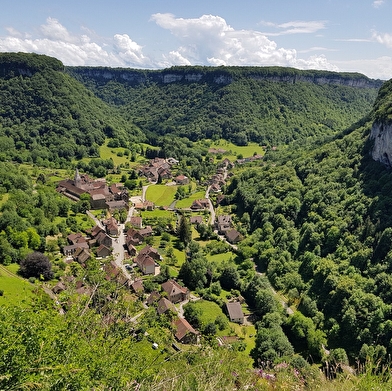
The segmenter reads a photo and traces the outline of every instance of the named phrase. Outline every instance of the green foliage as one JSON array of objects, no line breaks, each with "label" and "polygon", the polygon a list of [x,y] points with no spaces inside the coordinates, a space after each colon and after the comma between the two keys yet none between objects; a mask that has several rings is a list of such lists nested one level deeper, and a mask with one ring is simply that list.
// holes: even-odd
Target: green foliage
[{"label": "green foliage", "polygon": [[[361,75],[355,74],[341,74],[319,71],[300,71],[295,69],[263,67],[174,67],[169,70],[155,71],[121,70],[103,69],[99,72],[91,72],[89,68],[66,68],[70,74],[80,80],[98,96],[107,102],[122,106],[128,117],[145,132],[161,135],[174,135],[195,141],[206,138],[213,139],[226,139],[237,145],[245,145],[250,141],[273,145],[320,134],[331,134],[351,124],[369,112],[381,83],[372,81]],[[178,80],[168,83],[162,82],[167,74],[174,75]],[[368,88],[352,88],[350,82],[355,80]],[[189,75],[196,75],[199,81],[186,81]],[[110,80],[103,77],[105,71],[113,74]]]},{"label": "green foliage", "polygon": [[24,278],[34,277],[46,280],[49,280],[53,278],[52,266],[48,258],[43,254],[39,252],[34,252],[27,255],[25,259],[20,262],[20,273]]},{"label": "green foliage", "polygon": [[0,53],[0,136],[2,140],[2,154],[8,158],[20,162],[33,162],[40,165],[54,165],[61,166],[75,158],[79,159],[88,156],[97,156],[98,151],[97,147],[103,144],[105,137],[121,137],[125,143],[133,139],[133,135],[137,135],[138,139],[142,141],[142,134],[128,126],[124,120],[114,110],[92,95],[79,83],[63,72],[64,68],[61,62],[53,58],[31,54],[19,54]]}]

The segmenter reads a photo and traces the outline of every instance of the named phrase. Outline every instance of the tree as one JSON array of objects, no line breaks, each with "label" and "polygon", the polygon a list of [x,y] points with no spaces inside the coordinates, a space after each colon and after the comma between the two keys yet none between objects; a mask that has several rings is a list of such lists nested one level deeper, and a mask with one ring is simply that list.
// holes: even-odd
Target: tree
[{"label": "tree", "polygon": [[26,278],[32,277],[43,278],[46,280],[49,280],[53,278],[52,266],[48,258],[43,254],[39,252],[34,252],[27,255],[26,258],[21,261],[20,265],[20,269],[19,271],[22,276]]},{"label": "tree", "polygon": [[255,346],[251,351],[251,355],[254,360],[255,366],[259,366],[268,361],[272,363],[279,358],[286,356],[290,356],[294,354],[294,350],[288,339],[281,328],[282,327],[277,326],[273,328],[259,328],[256,335]]},{"label": "tree", "polygon": [[187,218],[183,215],[182,215],[180,219],[179,225],[177,231],[178,236],[180,241],[186,245],[190,242],[192,237],[190,224]]},{"label": "tree", "polygon": [[201,320],[202,310],[194,302],[190,302],[184,306],[184,316],[187,320],[193,327],[198,328],[201,326]]}]

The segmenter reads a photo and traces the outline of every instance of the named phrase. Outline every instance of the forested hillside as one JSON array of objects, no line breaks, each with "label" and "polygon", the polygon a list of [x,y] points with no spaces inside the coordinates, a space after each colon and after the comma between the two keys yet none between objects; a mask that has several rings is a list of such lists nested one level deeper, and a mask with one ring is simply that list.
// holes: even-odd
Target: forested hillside
[{"label": "forested hillside", "polygon": [[95,97],[85,87],[63,72],[64,68],[61,62],[49,57],[22,53],[16,54],[0,53],[0,155],[2,160],[9,159],[21,162],[33,162],[39,164],[66,166],[70,160],[75,158],[80,159],[86,156],[98,156],[98,147],[103,144],[105,137],[120,137],[126,141],[143,140],[143,135],[133,126],[128,124],[114,109]]},{"label": "forested hillside", "polygon": [[[288,68],[224,67],[215,68],[201,67],[176,67],[161,71],[144,71],[117,69],[76,67],[66,69],[69,73],[82,82],[104,101],[122,107],[125,116],[144,131],[159,135],[174,135],[178,137],[186,137],[193,141],[205,138],[230,140],[238,145],[246,145],[249,140],[262,144],[275,145],[313,136],[333,134],[358,120],[369,112],[382,81],[371,80],[360,74],[342,74],[318,71],[301,71]],[[156,140],[154,135],[150,141]]]},{"label": "forested hillside", "polygon": [[240,245],[244,256],[251,256],[277,289],[283,291],[300,310],[282,326],[294,347],[309,358],[322,356],[322,345],[332,349],[343,348],[352,362],[370,357],[387,363],[392,350],[391,344],[392,332],[391,312],[392,308],[391,251],[392,240],[391,193],[392,174],[389,169],[371,159],[370,153],[372,144],[368,139],[372,122],[381,115],[379,107],[390,108],[391,90],[389,82],[377,102],[377,111],[345,134],[339,135],[335,140],[315,149],[290,150],[280,153],[271,153],[266,159],[263,167],[244,172],[233,180],[227,191],[227,202],[233,204],[240,215],[250,214],[250,237]]}]

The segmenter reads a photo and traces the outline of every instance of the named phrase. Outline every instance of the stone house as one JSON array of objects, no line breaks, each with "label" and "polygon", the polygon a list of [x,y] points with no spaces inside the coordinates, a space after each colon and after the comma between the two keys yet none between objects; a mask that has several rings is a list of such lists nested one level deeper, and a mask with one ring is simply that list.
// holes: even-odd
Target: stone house
[{"label": "stone house", "polygon": [[169,280],[167,281],[161,285],[163,291],[166,292],[168,300],[173,303],[176,303],[189,299],[190,293],[188,289],[187,288],[180,285],[175,281],[173,280]]}]

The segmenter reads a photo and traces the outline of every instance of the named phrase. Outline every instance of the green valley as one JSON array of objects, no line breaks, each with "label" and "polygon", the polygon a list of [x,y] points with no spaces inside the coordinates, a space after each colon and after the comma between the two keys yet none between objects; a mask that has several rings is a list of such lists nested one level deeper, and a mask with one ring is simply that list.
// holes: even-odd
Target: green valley
[{"label": "green valley", "polygon": [[65,67],[56,59],[40,55],[0,53],[0,352],[0,390],[12,390],[274,390],[391,390],[392,320],[392,251],[391,174],[392,148],[390,144],[392,84],[360,75],[273,67],[176,67],[160,71],[80,67]]}]

